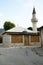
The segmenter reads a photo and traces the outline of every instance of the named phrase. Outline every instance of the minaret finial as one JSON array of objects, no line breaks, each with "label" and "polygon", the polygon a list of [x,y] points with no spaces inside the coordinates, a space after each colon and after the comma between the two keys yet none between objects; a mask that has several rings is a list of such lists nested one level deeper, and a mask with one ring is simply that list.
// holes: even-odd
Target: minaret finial
[{"label": "minaret finial", "polygon": [[33,7],[33,13],[31,14],[36,14],[35,7]]}]

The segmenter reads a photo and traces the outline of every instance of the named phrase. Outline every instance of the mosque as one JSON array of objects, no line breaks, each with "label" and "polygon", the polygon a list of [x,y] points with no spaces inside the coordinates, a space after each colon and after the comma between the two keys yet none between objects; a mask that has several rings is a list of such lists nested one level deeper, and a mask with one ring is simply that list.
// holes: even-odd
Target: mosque
[{"label": "mosque", "polygon": [[[41,36],[39,31],[37,31],[37,25],[38,19],[36,17],[36,13],[35,8],[33,8],[32,17],[31,21],[33,25],[32,24],[33,28],[32,26],[33,30],[29,30],[25,28],[19,27],[18,26],[4,32],[3,35],[3,44],[5,47],[18,46],[41,46]],[[42,32],[41,34],[43,34]],[[42,37],[43,37],[43,36],[42,35]]]}]

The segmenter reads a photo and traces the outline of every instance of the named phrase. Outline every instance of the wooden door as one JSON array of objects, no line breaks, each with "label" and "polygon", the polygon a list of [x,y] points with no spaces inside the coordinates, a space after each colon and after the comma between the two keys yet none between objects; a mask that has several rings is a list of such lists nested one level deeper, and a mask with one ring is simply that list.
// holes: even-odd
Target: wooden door
[{"label": "wooden door", "polygon": [[29,36],[28,35],[24,35],[24,46],[28,46],[29,44]]}]

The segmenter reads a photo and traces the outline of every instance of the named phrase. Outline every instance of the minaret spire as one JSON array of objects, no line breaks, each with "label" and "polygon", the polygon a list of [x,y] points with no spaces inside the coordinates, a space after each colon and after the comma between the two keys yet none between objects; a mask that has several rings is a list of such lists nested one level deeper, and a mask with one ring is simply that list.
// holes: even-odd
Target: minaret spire
[{"label": "minaret spire", "polygon": [[35,7],[33,9],[33,13],[31,14],[36,14]]},{"label": "minaret spire", "polygon": [[37,26],[38,18],[37,20],[36,15],[35,6],[33,9],[32,15],[32,19],[31,19],[33,26],[33,31],[37,31]]}]

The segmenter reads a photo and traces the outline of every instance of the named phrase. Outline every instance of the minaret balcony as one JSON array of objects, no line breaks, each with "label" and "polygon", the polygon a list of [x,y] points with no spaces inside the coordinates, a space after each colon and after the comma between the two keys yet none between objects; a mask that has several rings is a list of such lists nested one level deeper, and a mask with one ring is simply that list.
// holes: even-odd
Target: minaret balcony
[{"label": "minaret balcony", "polygon": [[36,18],[32,18],[31,21],[34,22],[38,22],[38,19]]}]

